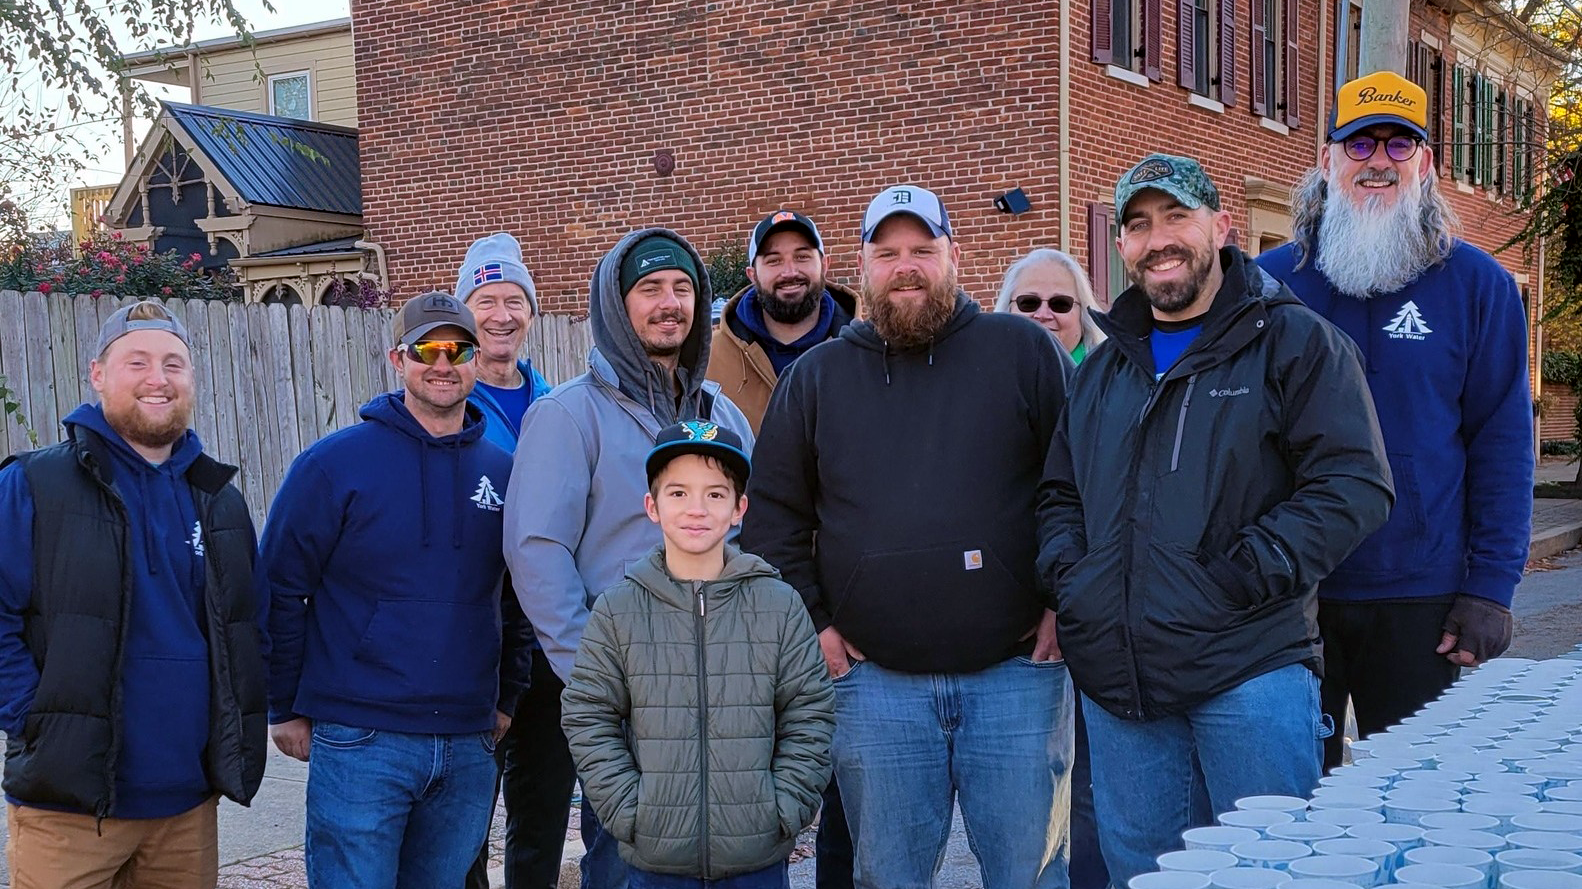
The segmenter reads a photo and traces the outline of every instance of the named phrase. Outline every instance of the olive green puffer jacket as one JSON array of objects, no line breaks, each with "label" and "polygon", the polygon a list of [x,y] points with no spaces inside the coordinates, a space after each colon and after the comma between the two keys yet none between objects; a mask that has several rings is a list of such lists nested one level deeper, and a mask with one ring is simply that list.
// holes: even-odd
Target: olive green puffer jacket
[{"label": "olive green puffer jacket", "polygon": [[724,575],[712,582],[680,582],[668,575],[660,548],[629,569],[625,579],[598,597],[577,652],[575,666],[563,696],[562,723],[586,796],[628,863],[649,872],[715,879],[751,872],[787,860],[797,833],[810,822],[830,776],[833,693],[810,620],[798,594],[763,560],[728,547]]}]

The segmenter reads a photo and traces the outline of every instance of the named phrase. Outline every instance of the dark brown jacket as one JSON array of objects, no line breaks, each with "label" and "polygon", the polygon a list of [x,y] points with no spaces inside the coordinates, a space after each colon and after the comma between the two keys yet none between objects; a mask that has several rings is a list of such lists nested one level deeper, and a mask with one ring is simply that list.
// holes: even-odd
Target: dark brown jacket
[{"label": "dark brown jacket", "polygon": [[[706,378],[718,383],[722,390],[747,417],[755,435],[761,426],[777,377],[769,358],[755,336],[737,316],[738,307],[752,284],[736,293],[722,310],[720,323],[714,332]],[[836,317],[828,332],[832,338],[856,316],[858,298],[855,291],[835,283],[826,283],[826,289],[837,305]]]}]

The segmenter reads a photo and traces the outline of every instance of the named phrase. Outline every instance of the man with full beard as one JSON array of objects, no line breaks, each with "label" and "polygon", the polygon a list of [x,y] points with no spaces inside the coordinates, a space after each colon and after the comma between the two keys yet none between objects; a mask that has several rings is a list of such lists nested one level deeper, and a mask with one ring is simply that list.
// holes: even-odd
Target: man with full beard
[{"label": "man with full beard", "polygon": [[719,327],[714,333],[708,374],[746,415],[756,431],[760,425],[777,380],[791,362],[814,346],[836,335],[855,316],[857,295],[841,285],[826,282],[829,263],[821,237],[812,220],[796,211],[781,209],[767,215],[755,227],[747,244],[747,274],[750,284],[732,297],[722,311]]},{"label": "man with full beard", "polygon": [[1315,587],[1367,534],[1383,524],[1391,502],[1389,474],[1356,348],[1227,240],[1231,222],[1209,177],[1193,159],[1157,154],[1144,159],[1121,177],[1114,193],[1120,252],[1134,282],[1096,322],[1110,338],[1084,360],[1049,453],[1040,501],[1041,567],[1053,596],[1061,646],[1084,701],[1100,843],[1115,886],[1154,868],[1157,855],[1179,847],[1182,830],[1207,823],[1247,795],[1276,794],[1305,797],[1318,783],[1323,725],[1318,693],[1322,664],[1313,614]]},{"label": "man with full beard", "polygon": [[862,225],[862,299],[869,316],[792,363],[775,390],[763,426],[742,538],[744,547],[764,555],[805,598],[836,690],[835,766],[855,850],[855,886],[875,889],[927,887],[938,866],[958,798],[988,889],[1065,887],[1072,727],[1070,686],[1036,575],[1035,493],[1043,460],[1063,405],[1071,362],[1044,331],[1010,315],[986,314],[955,283],[960,252],[942,203],[927,189],[904,184],[884,190],[868,207]]},{"label": "man with full beard", "polygon": [[[1338,94],[1327,142],[1298,190],[1293,242],[1262,255],[1258,263],[1360,345],[1400,500],[1388,520],[1321,584],[1319,618],[1325,651],[1324,709],[1339,725],[1350,700],[1363,738],[1396,723],[1439,695],[1465,668],[1505,652],[1513,635],[1509,607],[1529,550],[1533,453],[1525,310],[1513,278],[1486,253],[1457,238],[1454,214],[1440,191],[1428,139],[1426,94],[1420,87],[1389,71],[1347,82]],[[1337,735],[1326,745],[1326,767],[1340,765],[1343,740]]]},{"label": "man with full beard", "polygon": [[263,620],[268,600],[253,582],[256,540],[246,505],[232,480],[238,470],[210,459],[190,427],[194,396],[194,372],[187,330],[161,304],[149,301],[121,308],[101,326],[89,379],[101,402],[81,405],[65,419],[66,441],[18,457],[0,472],[0,677],[0,727],[7,735],[4,787],[8,805],[10,877],[16,887],[99,886],[206,888],[218,880],[217,794],[246,805],[259,787],[266,761]]}]

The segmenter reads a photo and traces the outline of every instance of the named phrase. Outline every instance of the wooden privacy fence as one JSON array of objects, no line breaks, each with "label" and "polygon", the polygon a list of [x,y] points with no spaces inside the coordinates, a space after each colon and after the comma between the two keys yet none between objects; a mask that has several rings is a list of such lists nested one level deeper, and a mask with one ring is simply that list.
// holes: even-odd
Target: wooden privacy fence
[{"label": "wooden privacy fence", "polygon": [[[358,421],[358,408],[373,396],[400,386],[388,358],[392,310],[250,304],[196,300],[169,300],[164,305],[188,327],[194,359],[196,392],[193,425],[210,455],[241,468],[237,481],[259,525],[287,469],[300,451],[325,434]],[[81,403],[96,401],[87,370],[100,325],[112,312],[138,298],[45,295],[0,291],[0,369],[40,447],[62,439],[60,421]],[[583,372],[591,342],[590,326],[571,316],[551,315],[537,319],[530,333],[526,352],[552,385]],[[8,412],[0,442],[0,458],[33,447],[23,426]]]}]

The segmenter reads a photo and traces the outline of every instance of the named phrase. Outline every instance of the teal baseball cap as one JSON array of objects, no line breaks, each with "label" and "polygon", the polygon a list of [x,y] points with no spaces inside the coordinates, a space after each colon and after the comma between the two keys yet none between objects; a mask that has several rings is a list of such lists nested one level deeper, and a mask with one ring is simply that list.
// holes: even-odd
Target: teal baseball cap
[{"label": "teal baseball cap", "polygon": [[1198,162],[1190,158],[1159,153],[1155,153],[1144,158],[1125,173],[1118,181],[1115,188],[1114,203],[1117,220],[1124,220],[1125,208],[1132,198],[1145,189],[1155,189],[1170,195],[1188,209],[1197,209],[1205,206],[1217,212],[1221,207],[1220,197],[1216,188]]}]

